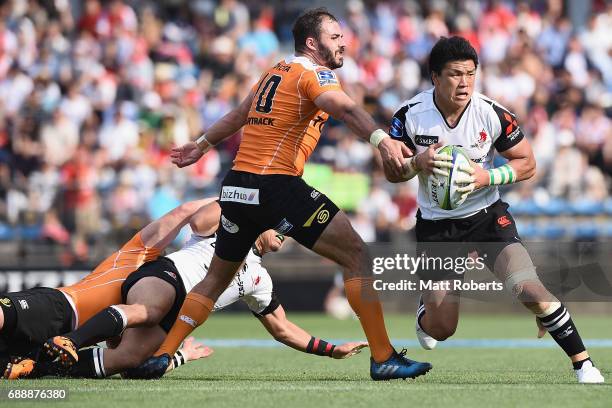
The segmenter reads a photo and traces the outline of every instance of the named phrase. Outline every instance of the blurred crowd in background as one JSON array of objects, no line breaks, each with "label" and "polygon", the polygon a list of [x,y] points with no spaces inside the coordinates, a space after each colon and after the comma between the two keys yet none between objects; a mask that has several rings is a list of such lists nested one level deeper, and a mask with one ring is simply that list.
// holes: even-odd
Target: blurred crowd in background
[{"label": "blurred crowd in background", "polygon": [[[319,3],[234,0],[153,1],[123,0],[7,0],[0,5],[0,240],[42,240],[67,249],[66,262],[87,259],[95,242],[119,240],[181,201],[217,194],[220,179],[229,168],[241,137],[237,134],[192,166],[181,170],[170,165],[169,149],[197,136],[244,98],[262,71],[293,51],[292,23],[303,9]],[[468,38],[481,56],[476,89],[515,112],[534,149],[538,171],[534,179],[506,189],[503,194],[526,216],[589,215],[612,214],[609,198],[612,164],[612,3],[603,1],[419,1],[413,0],[379,1],[348,0],[324,3],[340,19],[348,45],[343,68],[338,70],[344,89],[387,129],[390,118],[402,101],[431,86],[427,66],[428,52],[440,36],[460,35]],[[330,119],[311,161],[331,166],[336,172],[358,172],[370,175],[369,195],[350,212],[355,227],[366,241],[384,241],[412,228],[416,209],[416,183],[387,184],[375,150],[357,139],[341,124]]]}]

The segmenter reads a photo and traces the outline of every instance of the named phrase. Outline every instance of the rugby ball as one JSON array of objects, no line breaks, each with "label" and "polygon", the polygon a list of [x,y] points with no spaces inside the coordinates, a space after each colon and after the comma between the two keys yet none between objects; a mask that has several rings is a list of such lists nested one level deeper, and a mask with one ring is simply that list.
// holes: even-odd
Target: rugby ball
[{"label": "rugby ball", "polygon": [[455,177],[459,172],[458,167],[463,164],[469,166],[470,161],[466,153],[461,147],[453,145],[446,145],[436,151],[440,154],[447,154],[452,156],[452,166],[447,177],[432,174],[428,177],[429,191],[431,201],[437,204],[438,207],[444,210],[452,210],[457,208],[462,205],[466,197],[462,197],[461,193],[456,191],[458,186],[453,183]]}]

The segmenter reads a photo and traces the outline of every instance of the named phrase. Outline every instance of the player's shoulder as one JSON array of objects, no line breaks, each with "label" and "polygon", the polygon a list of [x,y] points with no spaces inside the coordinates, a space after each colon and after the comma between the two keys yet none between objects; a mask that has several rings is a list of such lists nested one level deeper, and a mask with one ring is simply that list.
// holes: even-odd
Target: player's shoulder
[{"label": "player's shoulder", "polygon": [[494,114],[500,118],[505,116],[504,113],[507,115],[514,116],[514,114],[507,108],[500,103],[478,92],[474,92],[472,96],[472,102],[475,108],[484,114]]},{"label": "player's shoulder", "polygon": [[418,114],[427,111],[431,109],[433,105],[433,88],[426,90],[421,92],[411,98],[404,101],[396,111],[396,115],[397,114],[405,116],[408,111],[412,115]]},{"label": "player's shoulder", "polygon": [[310,79],[318,81],[320,86],[338,84],[339,82],[336,73],[328,67],[317,64],[303,56],[298,56],[292,55],[287,57],[277,65],[285,65],[290,67],[291,71],[301,76],[304,73],[312,73]]}]

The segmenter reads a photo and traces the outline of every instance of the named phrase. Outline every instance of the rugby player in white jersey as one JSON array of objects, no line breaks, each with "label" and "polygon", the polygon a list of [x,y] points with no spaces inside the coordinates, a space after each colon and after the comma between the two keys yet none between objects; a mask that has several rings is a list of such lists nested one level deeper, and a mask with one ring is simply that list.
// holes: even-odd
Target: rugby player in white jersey
[{"label": "rugby player in white jersey", "polygon": [[[521,242],[507,204],[501,201],[497,186],[529,179],[535,172],[535,161],[531,147],[518,125],[515,115],[496,102],[473,90],[478,62],[477,53],[466,39],[459,37],[443,38],[435,44],[430,54],[429,66],[433,88],[420,93],[403,104],[393,117],[389,133],[394,138],[403,141],[415,155],[406,162],[404,175],[400,178],[387,174],[389,181],[398,182],[418,176],[419,183],[416,231],[417,253],[432,257],[465,257],[477,252],[487,266],[524,305],[535,314],[539,327],[547,330],[572,361],[579,383],[599,383],[605,381],[599,371],[593,364],[567,309],[541,284],[529,255]],[[425,290],[417,312],[416,331],[420,344],[427,350],[454,334],[458,323],[460,292],[451,290]],[[431,200],[428,182],[430,175],[446,174],[451,166],[451,156],[435,153],[442,145],[461,145],[471,160],[471,166],[463,168],[455,179],[466,199],[462,205],[452,210],[443,210]],[[462,279],[464,275],[443,269],[418,270],[420,279],[442,282]],[[507,163],[495,169],[493,162],[495,151],[507,159]]]},{"label": "rugby player in white jersey", "polygon": [[[155,378],[191,359],[197,358],[192,355],[186,356],[180,350],[163,364],[132,371],[158,348],[164,336],[162,328],[167,331],[176,318],[178,311],[186,293],[206,276],[214,251],[221,206],[215,201],[202,207],[194,214],[189,223],[194,233],[181,249],[143,265],[127,277],[122,288],[127,303],[113,305],[97,314],[76,330],[49,340],[47,344],[54,346],[48,351],[55,352],[65,367],[70,367],[68,375],[82,377],[103,377],[122,372],[131,378]],[[286,318],[283,308],[274,295],[271,277],[261,263],[261,256],[267,252],[279,250],[283,239],[272,229],[260,236],[231,283],[218,299],[213,310],[220,310],[240,300],[244,302],[272,336],[281,343],[303,352],[340,359],[346,358],[358,353],[368,345],[364,342],[351,342],[339,345],[335,345],[313,336]],[[181,301],[166,310],[158,311],[152,300],[142,297],[136,303],[130,303],[129,293],[134,283],[163,277],[167,282],[177,282],[175,297]],[[148,337],[139,336],[140,347],[131,347],[129,356],[115,352],[106,352],[98,347],[75,352],[80,348],[120,335],[125,330],[138,330],[152,327],[158,329]],[[187,347],[192,354],[199,352],[199,357],[204,351],[189,343]],[[159,292],[151,292],[150,296],[157,296]],[[180,319],[189,319],[181,314]],[[169,275],[172,279],[167,279],[164,275]]]}]

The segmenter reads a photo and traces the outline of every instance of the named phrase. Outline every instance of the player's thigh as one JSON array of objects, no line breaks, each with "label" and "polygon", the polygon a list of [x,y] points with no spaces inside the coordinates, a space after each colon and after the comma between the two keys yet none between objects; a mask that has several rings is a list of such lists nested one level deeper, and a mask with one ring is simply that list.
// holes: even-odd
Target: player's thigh
[{"label": "player's thigh", "polygon": [[141,304],[147,306],[159,308],[166,310],[170,307],[176,295],[174,287],[166,281],[154,276],[148,276],[140,279],[129,289],[126,300],[127,304]]},{"label": "player's thigh", "polygon": [[166,332],[159,326],[147,327],[130,328],[126,329],[117,348],[113,349],[106,349],[104,353],[104,362],[105,372],[109,375],[123,371],[129,368],[134,368],[141,364],[157,350],[166,336]]},{"label": "player's thigh", "polygon": [[[232,263],[238,263],[232,273],[236,272],[238,266],[245,257],[259,234],[270,227],[265,223],[271,221],[266,218],[265,200],[269,202],[275,197],[271,193],[273,185],[272,181],[278,178],[274,176],[263,176],[250,173],[234,171],[228,172],[222,184],[219,202],[221,212],[215,248],[215,253],[217,257],[224,261]],[[214,268],[214,274],[221,274],[218,266]]]},{"label": "player's thigh", "polygon": [[323,231],[311,250],[332,260],[341,265],[354,269],[366,270],[368,268],[356,268],[360,264],[367,264],[369,259],[369,255],[367,247],[363,241],[352,227],[348,218],[344,212],[339,211]]},{"label": "player's thigh", "polygon": [[357,264],[367,262],[367,247],[352,227],[348,218],[335,204],[329,197],[305,183],[301,178],[292,177],[283,180],[282,188],[273,201],[268,204],[267,213],[268,225],[279,233],[290,236],[305,247],[311,249],[317,253],[328,258],[349,269],[356,269]]},{"label": "player's thigh", "polygon": [[172,261],[165,257],[161,257],[156,260],[143,265],[136,271],[129,275],[122,286],[122,298],[126,304],[137,304],[142,305],[146,308],[148,317],[146,323],[151,324],[156,324],[172,309],[178,298],[182,304],[184,293],[184,288],[178,272]]}]

